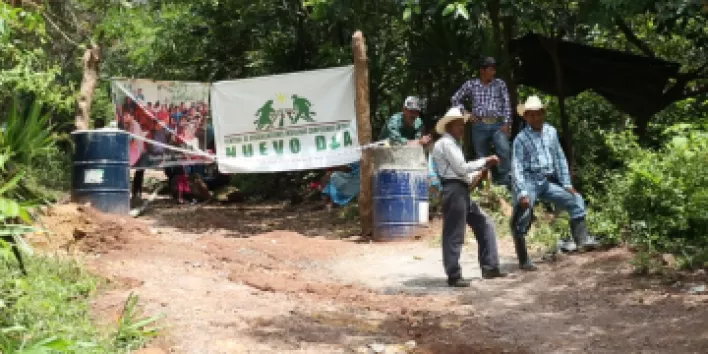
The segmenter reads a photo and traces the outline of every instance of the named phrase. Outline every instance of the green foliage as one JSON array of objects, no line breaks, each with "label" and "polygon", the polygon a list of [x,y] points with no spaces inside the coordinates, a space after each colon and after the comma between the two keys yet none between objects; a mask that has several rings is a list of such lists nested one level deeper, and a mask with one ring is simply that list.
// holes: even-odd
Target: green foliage
[{"label": "green foliage", "polygon": [[[27,261],[29,277],[19,277],[19,272],[11,270],[3,272],[0,278],[2,297],[5,301],[5,306],[0,306],[0,352],[11,353],[50,352],[70,353],[87,352],[100,353],[97,343],[92,343],[92,338],[97,337],[97,332],[90,319],[87,297],[95,290],[96,280],[74,264],[53,259],[33,257]],[[8,263],[3,262],[3,267],[10,267]]]},{"label": "green foliage", "polygon": [[14,8],[5,2],[0,4],[0,93],[0,106],[13,93],[31,94],[43,98],[44,101],[61,110],[68,110],[73,106],[74,98],[72,92],[74,88],[70,85],[62,85],[57,81],[57,77],[60,73],[60,67],[56,61],[49,58],[45,49],[51,40],[48,34],[44,20],[39,13],[28,11],[20,7]]},{"label": "green foliage", "polygon": [[[39,156],[34,159],[31,164],[22,166],[24,173],[22,181],[23,192],[26,198],[48,202],[52,202],[58,200],[70,190],[71,184],[71,173],[72,159],[70,154],[58,148],[54,148]],[[63,139],[68,140],[69,136]]]},{"label": "green foliage", "polygon": [[667,129],[666,133],[673,137],[660,151],[638,150],[627,158],[627,171],[610,178],[605,198],[597,198],[596,208],[599,212],[593,224],[616,236],[623,235],[629,243],[649,252],[667,252],[681,256],[684,266],[689,267],[699,267],[708,265],[708,218],[708,179],[705,173],[705,167],[708,162],[708,135],[703,128],[699,128],[688,125],[678,125]]},{"label": "green foliage", "polygon": [[114,338],[114,343],[116,347],[131,350],[139,349],[150,339],[158,335],[160,331],[156,328],[148,327],[160,320],[161,316],[144,317],[137,305],[139,300],[138,296],[131,293],[125,303],[121,317],[118,324],[118,328]]},{"label": "green foliage", "polygon": [[0,268],[4,268],[0,273],[0,353],[92,353],[125,352],[139,347],[158,332],[153,329],[145,328],[156,319],[145,320],[138,318],[135,309],[137,298],[131,297],[128,302],[117,333],[111,337],[95,327],[91,320],[88,298],[96,289],[97,279],[85,272],[79,265],[66,260],[43,257],[23,257],[29,274],[24,277],[15,263],[15,256],[11,251],[11,245],[23,245],[21,236],[35,229],[26,225],[32,222],[30,211],[33,203],[25,201],[37,198],[35,185],[52,179],[56,182],[66,181],[55,171],[68,172],[67,163],[57,166],[57,162],[62,160],[56,145],[58,138],[52,132],[48,114],[43,114],[41,102],[35,101],[24,111],[20,105],[20,101],[16,98],[12,103],[0,136],[0,228]]},{"label": "green foliage", "polygon": [[54,200],[58,195],[58,191],[67,190],[70,177],[70,167],[69,155],[58,148],[58,142],[69,139],[51,131],[54,127],[49,123],[51,115],[43,111],[43,104],[37,100],[33,101],[26,109],[21,106],[19,99],[14,98],[9,111],[3,122],[4,127],[0,133],[0,155],[3,169],[0,175],[0,181],[8,181],[12,176],[23,175],[22,179],[16,182],[18,188],[13,188],[12,196],[24,200]]},{"label": "green foliage", "polygon": [[[7,268],[0,273],[0,352],[10,354],[49,353],[71,353],[81,354],[126,353],[141,347],[158,333],[156,329],[150,327],[159,317],[143,318],[137,309],[138,297],[131,295],[127,300],[116,330],[98,327],[92,321],[89,299],[94,295],[101,280],[89,274],[77,263],[65,260],[45,257],[32,257],[27,260],[28,276],[23,278],[14,265],[8,264],[8,257],[0,257],[0,267]],[[0,242],[0,256],[7,253],[7,244]]]},{"label": "green foliage", "polygon": [[527,237],[531,244],[536,246],[544,253],[552,253],[556,251],[559,239],[565,236],[569,235],[569,218],[566,212],[556,216],[550,215],[544,211],[542,205],[535,208],[534,213],[536,214],[537,220],[529,231]]},{"label": "green foliage", "polygon": [[40,156],[44,156],[55,148],[55,140],[52,134],[52,128],[49,124],[50,115],[42,112],[42,103],[36,99],[29,107],[23,115],[19,100],[15,98],[12,103],[11,108],[4,123],[4,128],[0,134],[0,146],[6,150],[11,156],[13,162],[21,164],[29,164],[34,159]]},{"label": "green foliage", "polygon": [[359,206],[357,202],[352,202],[342,207],[338,211],[338,216],[340,219],[349,220],[355,220],[359,218]]}]

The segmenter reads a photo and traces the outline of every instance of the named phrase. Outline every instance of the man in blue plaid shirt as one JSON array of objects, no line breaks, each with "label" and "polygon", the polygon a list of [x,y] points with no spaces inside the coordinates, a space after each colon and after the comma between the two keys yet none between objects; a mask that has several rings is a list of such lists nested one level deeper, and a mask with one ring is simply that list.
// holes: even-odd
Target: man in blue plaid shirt
[{"label": "man in blue plaid shirt", "polygon": [[591,249],[597,246],[597,242],[589,233],[585,220],[586,212],[584,200],[572,185],[566,158],[558,139],[557,130],[552,126],[545,123],[545,106],[537,96],[530,96],[525,103],[519,105],[518,112],[528,124],[516,137],[513,144],[512,161],[512,180],[515,204],[511,225],[516,251],[521,269],[532,271],[537,268],[528,256],[525,241],[525,236],[530,225],[533,207],[538,199],[546,200],[568,211],[570,215],[571,233],[577,248],[583,250]]},{"label": "man in blue plaid shirt", "polygon": [[510,182],[510,148],[509,139],[512,115],[508,91],[505,82],[495,77],[496,73],[496,61],[492,58],[484,58],[480,64],[480,77],[465,82],[452,98],[452,107],[463,109],[465,100],[469,100],[472,106],[473,122],[471,139],[478,158],[482,158],[491,155],[491,146],[493,145],[499,159],[497,183],[509,186]]}]

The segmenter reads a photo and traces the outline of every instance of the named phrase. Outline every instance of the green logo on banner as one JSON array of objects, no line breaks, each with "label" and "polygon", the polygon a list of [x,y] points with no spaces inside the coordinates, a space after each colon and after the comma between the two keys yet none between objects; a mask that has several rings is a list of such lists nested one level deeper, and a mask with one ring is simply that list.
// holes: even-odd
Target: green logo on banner
[{"label": "green logo on banner", "polygon": [[[296,124],[301,120],[308,122],[315,122],[314,116],[317,114],[312,109],[312,104],[308,99],[297,95],[291,95],[292,108],[273,108],[274,100],[269,100],[254,114],[258,118],[253,122],[256,126],[256,130],[267,130],[275,127],[282,128],[285,124],[287,115],[290,125]],[[283,93],[276,96],[277,101],[282,104],[286,102],[286,97]]]}]

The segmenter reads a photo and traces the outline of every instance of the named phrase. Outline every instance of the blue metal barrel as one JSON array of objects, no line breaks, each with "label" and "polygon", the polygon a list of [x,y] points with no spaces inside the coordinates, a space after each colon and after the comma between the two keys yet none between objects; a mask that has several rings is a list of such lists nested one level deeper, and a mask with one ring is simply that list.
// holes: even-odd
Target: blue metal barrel
[{"label": "blue metal barrel", "polygon": [[130,211],[130,176],[129,153],[129,135],[122,130],[90,130],[73,132],[72,136],[75,147],[73,159],[72,182],[72,201],[79,203],[89,203],[93,207],[106,213],[121,214],[127,215]]},{"label": "blue metal barrel", "polygon": [[395,170],[383,169],[375,172],[373,184],[373,197],[374,239],[378,241],[396,241],[406,239],[414,235],[422,225],[428,223],[428,183],[426,170]]}]

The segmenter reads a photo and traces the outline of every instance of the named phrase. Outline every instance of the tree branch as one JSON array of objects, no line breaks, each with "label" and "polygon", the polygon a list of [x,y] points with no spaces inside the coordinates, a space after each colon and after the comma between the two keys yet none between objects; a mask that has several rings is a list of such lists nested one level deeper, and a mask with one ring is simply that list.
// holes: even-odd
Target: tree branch
[{"label": "tree branch", "polygon": [[22,0],[22,4],[27,4],[35,8],[50,25],[67,41],[72,44],[78,47],[83,47],[70,37],[51,19],[46,10],[45,10],[39,5],[29,0]]},{"label": "tree branch", "polygon": [[636,36],[636,35],[623,19],[619,17],[614,17],[615,23],[628,41],[635,46],[645,55],[649,57],[655,58],[656,56],[652,49],[644,42]]},{"label": "tree branch", "polygon": [[690,98],[698,96],[702,94],[704,94],[708,93],[708,84],[706,84],[694,90],[689,91],[685,93],[685,98]]},{"label": "tree branch", "polygon": [[700,78],[703,73],[707,68],[708,70],[708,61],[706,61],[700,66],[694,70],[690,71],[684,75],[690,79],[699,78]]}]

